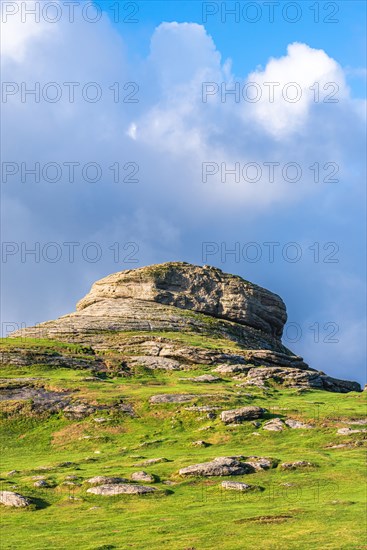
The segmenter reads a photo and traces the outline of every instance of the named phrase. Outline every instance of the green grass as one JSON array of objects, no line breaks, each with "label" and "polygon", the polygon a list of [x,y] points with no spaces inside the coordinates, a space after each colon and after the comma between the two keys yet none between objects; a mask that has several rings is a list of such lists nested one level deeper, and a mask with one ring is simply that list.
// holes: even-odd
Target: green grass
[{"label": "green grass", "polygon": [[[199,384],[179,379],[209,372],[211,367],[203,365],[179,372],[149,371],[137,368],[133,377],[111,377],[101,382],[84,381],[88,371],[34,365],[27,367],[2,366],[1,378],[34,377],[47,388],[77,390],[74,396],[94,402],[113,404],[120,399],[134,406],[135,416],[109,411],[98,412],[95,416],[107,418],[103,423],[94,422],[93,416],[77,421],[68,420],[62,413],[38,416],[28,408],[15,414],[6,402],[2,402],[1,473],[1,489],[14,490],[35,500],[29,510],[1,507],[2,519],[1,549],[39,550],[96,549],[177,550],[244,550],[255,547],[266,550],[351,549],[364,547],[366,534],[365,453],[366,434],[336,435],[338,427],[350,425],[351,420],[363,418],[366,412],[366,393],[336,394],[318,391],[302,391],[272,387],[266,390],[236,387],[237,382],[228,376],[216,384]],[[177,473],[180,468],[217,457],[239,455],[273,456],[281,461],[307,460],[316,465],[306,470],[288,471],[277,469],[232,478],[263,487],[263,492],[243,494],[220,490],[220,481],[229,478],[183,479]],[[205,414],[186,410],[188,406],[199,404],[217,405],[227,409],[251,403],[267,408],[268,415],[301,419],[314,425],[314,429],[268,432],[248,422],[238,426],[225,426],[218,417],[210,420]],[[97,497],[87,493],[83,481],[95,475],[118,475],[126,477],[141,469],[157,475],[157,494],[144,496]],[[149,396],[159,393],[193,393],[198,397],[190,403],[149,405]],[[191,345],[219,347],[213,341],[174,332],[171,337]],[[65,351],[64,344],[50,341],[31,341],[26,346]],[[52,486],[48,489],[34,488],[32,476],[44,473]],[[143,467],[134,466],[148,458],[164,457],[169,461]],[[62,484],[68,474],[77,475],[79,484],[73,487]],[[201,439],[211,444],[207,447],[193,447],[192,442]],[[351,443],[348,447],[330,449],[330,444]],[[14,476],[6,476],[9,470],[18,470]],[[25,345],[23,340],[13,346]],[[73,462],[69,467],[59,464]]]}]

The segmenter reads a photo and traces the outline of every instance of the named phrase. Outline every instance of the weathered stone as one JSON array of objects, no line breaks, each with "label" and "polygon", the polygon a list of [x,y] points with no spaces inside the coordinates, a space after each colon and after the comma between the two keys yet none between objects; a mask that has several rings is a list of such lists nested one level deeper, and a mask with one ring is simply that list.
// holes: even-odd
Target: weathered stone
[{"label": "weathered stone", "polygon": [[131,475],[131,479],[134,481],[144,482],[149,483],[153,483],[155,480],[154,476],[144,471],[137,471],[139,472],[135,472]]},{"label": "weathered stone", "polygon": [[211,444],[206,442],[202,440],[198,440],[191,443],[192,446],[201,447],[207,447],[211,445]]},{"label": "weathered stone", "polygon": [[41,480],[35,481],[35,483],[33,485],[38,488],[49,488],[50,486],[48,482],[44,480],[40,479]]},{"label": "weathered stone", "polygon": [[254,471],[254,467],[249,464],[241,462],[233,457],[219,457],[210,462],[201,463],[186,467],[179,470],[179,474],[182,476],[203,476],[207,477],[212,476],[222,476],[241,475],[250,473]]},{"label": "weathered stone", "polygon": [[266,457],[248,456],[250,457],[246,457],[246,463],[249,464],[255,468],[255,470],[266,470],[274,468],[276,468],[279,462],[277,459]]},{"label": "weathered stone", "polygon": [[30,501],[25,497],[17,493],[10,491],[0,491],[0,503],[6,506],[13,507],[26,507],[30,505]]},{"label": "weathered stone", "polygon": [[218,377],[209,374],[206,374],[191,378],[182,378],[179,380],[183,380],[201,383],[208,383],[219,382],[221,379]]},{"label": "weathered stone", "polygon": [[197,397],[196,395],[182,394],[159,394],[161,395],[157,395],[150,397],[149,402],[153,404],[166,403],[181,403],[191,401]]},{"label": "weathered stone", "polygon": [[[264,389],[272,382],[295,388],[314,388],[337,392],[361,391],[358,383],[335,379],[308,367],[301,357],[295,355],[282,344],[281,339],[284,324],[287,318],[284,303],[277,295],[237,276],[229,275],[214,267],[192,265],[182,262],[171,262],[115,273],[96,282],[87,296],[78,303],[77,311],[58,319],[12,333],[10,337],[43,338],[83,344],[82,358],[67,352],[16,348],[3,350],[3,364],[19,365],[44,364],[89,369],[93,375],[103,372],[120,372],[127,376],[135,366],[141,365],[147,368],[173,370],[184,369],[197,364],[219,366],[218,372],[248,374],[242,386],[257,386]],[[198,345],[187,345],[171,337],[155,336],[153,332],[188,333],[229,341],[228,349],[211,349]],[[53,403],[55,412],[66,404]],[[111,358],[110,350],[119,352],[119,357]],[[137,331],[142,335],[126,336]],[[125,333],[123,338],[117,337],[121,331]],[[233,342],[239,346],[233,352]]]},{"label": "weathered stone", "polygon": [[156,458],[148,459],[139,464],[135,464],[135,466],[148,466],[154,464],[165,462],[169,462],[168,461],[166,458],[160,457],[161,458]]},{"label": "weathered stone", "polygon": [[156,489],[152,487],[148,487],[143,485],[127,484],[106,484],[88,489],[87,492],[97,495],[110,496],[115,496],[121,494],[142,494],[151,493],[155,491]]},{"label": "weathered stone", "polygon": [[337,434],[342,435],[347,435],[364,432],[367,432],[367,430],[365,429],[354,429],[346,427],[347,428],[341,428],[337,430]]},{"label": "weathered stone", "polygon": [[118,477],[104,476],[96,476],[86,480],[86,484],[87,483],[94,486],[101,485],[107,485],[123,483],[127,483],[129,481],[125,478]]},{"label": "weathered stone", "polygon": [[114,299],[128,298],[160,303],[211,315],[250,326],[276,337],[280,337],[287,318],[285,306],[280,297],[239,277],[223,273],[220,269],[207,266],[201,267],[179,262],[168,263],[119,272],[95,282],[89,294],[78,303],[77,308],[80,311],[93,304],[103,301]]},{"label": "weathered stone", "polygon": [[241,491],[241,492],[245,491],[249,491],[253,489],[254,489],[254,487],[245,483],[242,482],[224,481],[220,484],[223,489]]},{"label": "weathered stone", "polygon": [[221,420],[226,424],[235,423],[241,423],[241,422],[255,419],[264,417],[265,409],[255,406],[246,406],[241,408],[237,409],[223,411],[220,416]]},{"label": "weathered stone", "polygon": [[268,421],[263,425],[263,429],[270,431],[282,431],[285,429],[285,425],[283,421],[279,418],[275,418]]},{"label": "weathered stone", "polygon": [[96,411],[96,408],[88,404],[84,403],[80,403],[78,404],[71,404],[65,407],[63,410],[64,413],[67,418],[77,420],[82,419],[92,414]]},{"label": "weathered stone", "polygon": [[137,356],[125,359],[128,366],[142,366],[146,368],[154,370],[158,369],[167,370],[180,370],[184,367],[176,360],[163,357]]},{"label": "weathered stone", "polygon": [[294,470],[300,468],[311,467],[315,466],[310,462],[306,461],[295,461],[293,462],[288,462],[282,463],[280,467],[284,470]]},{"label": "weathered stone", "polygon": [[187,411],[198,412],[209,412],[209,413],[217,410],[221,410],[221,407],[211,406],[191,406],[189,407],[185,407],[186,412]]},{"label": "weathered stone", "polygon": [[315,427],[310,424],[304,423],[300,421],[293,419],[288,418],[288,419],[285,420],[285,424],[289,427],[293,429],[313,429],[311,428]]},{"label": "weathered stone", "polygon": [[216,372],[222,374],[247,373],[251,366],[247,366],[239,364],[222,364],[213,369],[213,372]]}]

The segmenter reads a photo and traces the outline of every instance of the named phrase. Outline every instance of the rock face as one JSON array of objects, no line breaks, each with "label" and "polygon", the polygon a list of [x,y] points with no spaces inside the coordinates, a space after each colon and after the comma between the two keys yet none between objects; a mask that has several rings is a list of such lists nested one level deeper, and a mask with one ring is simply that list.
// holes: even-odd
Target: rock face
[{"label": "rock face", "polygon": [[201,267],[178,262],[158,265],[120,272],[104,278],[94,283],[89,294],[77,304],[77,310],[82,310],[92,305],[106,300],[131,299],[153,302],[202,313],[252,327],[276,337],[281,337],[284,325],[287,319],[285,306],[280,297],[237,276],[227,274],[216,268],[207,266]]},{"label": "rock face", "polygon": [[[77,305],[77,310],[54,321],[50,321],[15,332],[11,336],[54,340],[83,345],[86,351],[80,358],[63,350],[46,354],[38,349],[18,349],[4,346],[1,358],[3,364],[22,366],[40,364],[84,369],[98,375],[113,368],[128,374],[140,367],[171,371],[188,369],[193,365],[214,366],[215,372],[231,376],[238,374],[241,378],[241,385],[264,388],[273,383],[289,387],[312,388],[338,392],[361,391],[359,384],[335,379],[309,367],[302,358],[294,354],[282,344],[281,337],[287,317],[285,305],[279,296],[240,277],[224,273],[220,269],[208,266],[197,266],[181,262],[164,263],[115,273],[94,283],[90,291]],[[199,335],[204,338],[221,339],[221,347],[186,344],[171,336],[165,337],[167,333],[182,333],[186,335]],[[215,382],[206,375],[196,378],[196,382]],[[112,363],[103,355],[112,351],[115,355]],[[84,416],[88,411],[71,411],[69,413]],[[228,342],[228,348],[223,347],[223,342]]]}]

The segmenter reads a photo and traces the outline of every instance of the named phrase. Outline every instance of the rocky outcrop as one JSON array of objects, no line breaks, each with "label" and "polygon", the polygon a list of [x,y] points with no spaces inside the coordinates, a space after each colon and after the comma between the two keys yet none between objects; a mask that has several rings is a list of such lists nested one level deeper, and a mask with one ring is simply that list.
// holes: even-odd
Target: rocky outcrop
[{"label": "rocky outcrop", "polygon": [[[358,383],[335,379],[308,367],[302,358],[292,353],[281,342],[282,331],[287,318],[285,305],[279,296],[239,277],[225,273],[214,267],[193,265],[182,262],[170,262],[116,273],[95,282],[90,291],[77,305],[77,310],[71,314],[11,334],[28,338],[42,338],[83,345],[83,353],[78,357],[72,353],[61,351],[49,353],[38,349],[4,346],[1,357],[2,364],[23,366],[43,363],[50,366],[88,369],[98,375],[111,371],[129,375],[140,367],[152,370],[185,370],[194,365],[212,365],[220,374],[239,375],[243,386],[256,386],[264,388],[273,383],[289,387],[321,389],[336,392],[361,391]],[[220,340],[220,347],[187,344],[174,337],[175,333]],[[222,343],[228,341],[228,348]]]},{"label": "rocky outcrop", "polygon": [[125,299],[133,299],[159,303],[206,314],[215,317],[224,319],[255,328],[278,338],[282,335],[283,327],[287,319],[285,306],[280,297],[237,276],[224,273],[219,269],[208,266],[201,267],[179,262],[172,262],[115,273],[94,283],[89,294],[77,304],[77,310],[82,310],[94,304],[108,300]]},{"label": "rocky outcrop", "polygon": [[359,383],[355,382],[339,380],[329,377],[319,370],[319,372],[309,368],[305,369],[290,367],[285,368],[281,367],[260,367],[252,368],[247,372],[247,376],[239,386],[256,386],[265,388],[270,380],[287,387],[311,388],[343,393],[353,391],[361,391]]}]

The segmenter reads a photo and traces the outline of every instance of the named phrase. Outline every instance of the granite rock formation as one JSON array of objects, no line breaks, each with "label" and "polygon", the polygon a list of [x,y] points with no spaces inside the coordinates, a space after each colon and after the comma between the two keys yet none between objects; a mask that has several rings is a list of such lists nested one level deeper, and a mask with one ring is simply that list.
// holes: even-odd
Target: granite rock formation
[{"label": "granite rock formation", "polygon": [[[12,335],[27,338],[45,338],[64,342],[83,344],[87,350],[83,357],[76,357],[61,350],[46,357],[36,350],[11,349],[3,351],[2,362],[8,364],[49,363],[86,369],[96,374],[114,369],[128,373],[140,366],[148,369],[185,370],[194,365],[213,365],[213,371],[240,377],[241,386],[257,386],[265,388],[271,382],[290,387],[315,388],[338,392],[360,391],[360,384],[335,379],[309,367],[302,358],[294,354],[282,344],[281,337],[287,317],[285,304],[279,296],[240,277],[224,273],[220,269],[207,266],[200,267],[182,262],[170,262],[116,273],[95,282],[90,291],[77,305],[76,311],[59,319],[21,330]],[[217,346],[197,346],[173,337],[176,332],[222,342]]]}]

